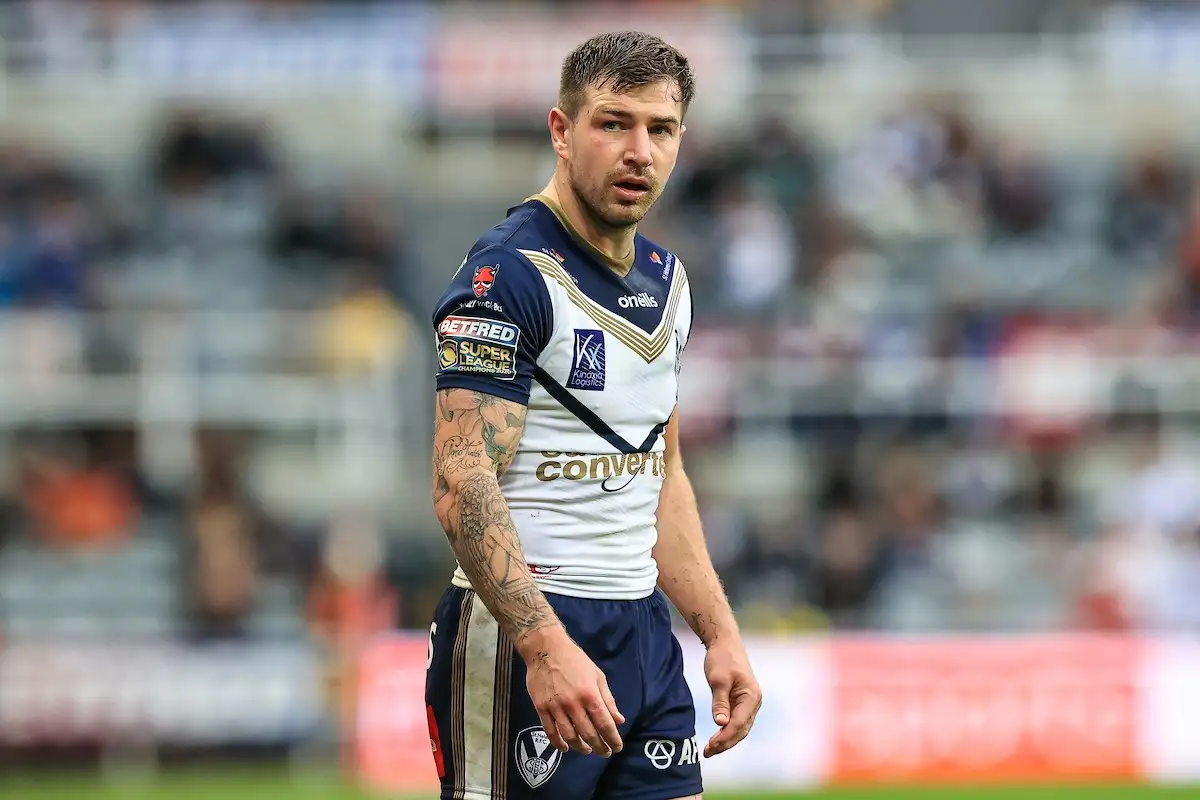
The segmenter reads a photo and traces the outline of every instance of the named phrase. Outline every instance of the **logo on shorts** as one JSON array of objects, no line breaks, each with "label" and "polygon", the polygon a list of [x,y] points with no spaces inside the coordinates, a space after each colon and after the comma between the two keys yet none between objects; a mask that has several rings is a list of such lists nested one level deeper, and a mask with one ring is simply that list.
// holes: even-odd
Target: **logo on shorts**
[{"label": "logo on shorts", "polygon": [[644,747],[644,753],[656,769],[665,770],[672,766],[676,751],[676,746],[673,741],[652,739],[647,741]]},{"label": "logo on shorts", "polygon": [[694,736],[681,740],[678,744],[673,740],[652,739],[647,741],[644,746],[644,754],[654,767],[659,770],[666,770],[674,765],[679,767],[695,765],[699,763],[700,750]]},{"label": "logo on shorts", "polygon": [[472,283],[473,292],[477,298],[485,296],[492,287],[499,270],[499,264],[487,266],[480,266],[476,267],[473,274]]},{"label": "logo on shorts", "polygon": [[541,726],[524,729],[517,735],[515,746],[515,758],[519,772],[530,788],[537,788],[548,781],[561,763],[562,753],[552,747],[548,736]]},{"label": "logo on shorts", "polygon": [[575,339],[572,364],[566,385],[569,389],[593,391],[603,391],[605,387],[605,365],[606,357],[603,331],[588,329],[574,329]]}]

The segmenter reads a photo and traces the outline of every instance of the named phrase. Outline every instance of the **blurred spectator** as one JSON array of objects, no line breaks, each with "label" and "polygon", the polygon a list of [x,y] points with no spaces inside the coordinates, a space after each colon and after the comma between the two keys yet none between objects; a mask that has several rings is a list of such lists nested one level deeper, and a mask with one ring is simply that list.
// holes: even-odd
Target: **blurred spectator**
[{"label": "blurred spectator", "polygon": [[253,610],[260,569],[247,515],[235,505],[207,501],[195,507],[191,515],[194,634],[201,638],[234,638],[248,634],[246,624]]},{"label": "blurred spectator", "polygon": [[1161,419],[1155,413],[1133,418],[1132,426],[1125,438],[1125,463],[1112,477],[1106,493],[1111,503],[1110,520],[1126,528],[1131,534],[1173,540],[1188,536],[1200,526],[1200,473],[1191,454],[1185,451],[1172,452],[1168,432],[1164,431]]},{"label": "blurred spectator", "polygon": [[856,628],[865,626],[869,618],[866,613],[870,609],[880,582],[883,564],[878,539],[855,507],[833,508],[824,521],[818,542],[817,566],[812,578],[811,599],[838,628]]},{"label": "blurred spectator", "polygon": [[1172,151],[1164,147],[1153,147],[1136,154],[1123,168],[1111,190],[1107,217],[1104,223],[1103,235],[1113,252],[1122,257],[1139,261],[1146,261],[1162,257],[1180,232],[1183,208],[1189,191],[1189,178],[1182,165]]},{"label": "blurred spectator", "polygon": [[825,340],[841,342],[853,347],[859,346],[880,309],[888,289],[888,262],[869,248],[860,233],[847,221],[836,215],[822,219],[816,249],[807,260],[809,288],[806,293],[811,313],[811,323]]},{"label": "blurred spectator", "polygon": [[319,204],[315,193],[303,191],[297,187],[290,186],[282,189],[275,213],[270,243],[270,253],[275,257],[288,260],[325,259],[333,257],[338,251],[338,238],[333,225]]},{"label": "blurred spectator", "polygon": [[396,598],[383,578],[384,556],[384,543],[377,525],[362,514],[337,516],[332,521],[326,534],[316,576],[308,592],[308,618],[313,633],[319,640],[346,660],[351,660],[365,638],[390,627],[397,617]]},{"label": "blurred spectator", "polygon": [[984,154],[980,135],[969,115],[954,104],[940,100],[920,101],[885,117],[849,149],[840,165],[835,183],[837,203],[873,235],[918,235],[936,233],[963,236],[976,236],[982,221]]},{"label": "blurred spectator", "polygon": [[1044,164],[1022,143],[1009,141],[1002,144],[989,155],[984,170],[983,190],[989,226],[993,235],[1001,238],[1030,236],[1044,232],[1051,222],[1055,204],[1054,190]]},{"label": "blurred spectator", "polygon": [[747,180],[734,183],[723,188],[717,200],[715,227],[715,241],[719,250],[717,257],[719,265],[719,295],[725,310],[755,314],[774,309],[784,298],[795,271],[794,235],[787,218],[778,204],[762,187]]},{"label": "blurred spectator", "polygon": [[350,271],[345,292],[332,303],[327,312],[322,337],[322,347],[327,366],[334,373],[344,375],[369,375],[386,366],[397,364],[402,357],[410,335],[411,323],[407,316],[382,287],[378,275],[380,268],[367,263],[351,262],[345,266]]},{"label": "blurred spectator", "polygon": [[879,525],[883,536],[882,551],[885,580],[902,582],[911,578],[918,579],[936,571],[935,540],[945,532],[944,506],[936,491],[927,461],[914,450],[900,449],[886,456],[880,467],[877,488],[880,513]]},{"label": "blurred spectator", "polygon": [[246,635],[250,615],[254,611],[261,576],[266,573],[289,574],[295,571],[292,550],[280,526],[268,515],[249,490],[242,474],[242,458],[246,442],[233,431],[203,430],[198,433],[196,442],[199,472],[185,505],[189,578],[188,582],[194,634],[202,638],[225,638]]},{"label": "blurred spectator", "polygon": [[89,301],[89,219],[76,187],[64,176],[47,176],[39,189],[33,205],[30,227],[31,251],[23,288],[25,304],[37,307],[81,308]]},{"label": "blurred spectator", "polygon": [[44,543],[56,548],[110,547],[125,541],[133,535],[139,516],[138,499],[126,473],[111,463],[96,437],[62,434],[36,437],[23,448],[20,492],[26,512],[35,532]]},{"label": "blurred spectator", "polygon": [[818,189],[818,168],[808,141],[782,117],[770,116],[751,124],[754,137],[752,146],[746,147],[747,173],[751,179],[767,188],[775,200],[789,216],[802,211]]}]

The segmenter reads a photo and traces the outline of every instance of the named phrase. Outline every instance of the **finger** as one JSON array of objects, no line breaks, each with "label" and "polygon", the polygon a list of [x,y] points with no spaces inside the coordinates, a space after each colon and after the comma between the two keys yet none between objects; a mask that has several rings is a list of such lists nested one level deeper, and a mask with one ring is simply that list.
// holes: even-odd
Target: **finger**
[{"label": "finger", "polygon": [[712,710],[714,723],[723,728],[730,723],[730,687],[729,682],[722,679],[715,679],[710,682],[713,697]]},{"label": "finger", "polygon": [[705,751],[705,758],[731,749],[747,737],[752,727],[754,719],[761,702],[755,693],[747,693],[735,698],[728,725],[714,735],[710,740]]},{"label": "finger", "polygon": [[[614,697],[611,692],[609,686],[605,677],[601,674],[599,685],[604,702],[608,710],[616,724],[620,725],[625,723],[625,718],[619,710]],[[615,750],[619,751],[619,746]]]},{"label": "finger", "polygon": [[605,757],[611,756],[611,750],[599,735],[589,716],[589,712],[585,704],[581,703],[572,710],[571,721],[580,739],[588,748],[587,753],[596,752]]},{"label": "finger", "polygon": [[543,728],[553,747],[560,752],[565,752],[568,747],[552,714],[543,709],[536,709]]},{"label": "finger", "polygon": [[595,726],[601,741],[609,755],[620,751],[623,746],[616,722],[611,710],[612,706],[608,701],[597,701],[587,709],[591,721]]},{"label": "finger", "polygon": [[554,721],[559,731],[563,743],[562,752],[571,749],[586,755],[592,751],[582,743],[572,721],[564,710],[560,708],[554,711]]}]

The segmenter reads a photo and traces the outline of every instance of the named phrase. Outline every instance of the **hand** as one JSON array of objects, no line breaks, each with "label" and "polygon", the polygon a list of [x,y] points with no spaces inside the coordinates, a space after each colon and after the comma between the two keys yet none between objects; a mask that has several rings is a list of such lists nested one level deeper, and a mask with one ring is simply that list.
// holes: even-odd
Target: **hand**
[{"label": "hand", "polygon": [[520,649],[527,665],[527,689],[550,741],[555,748],[564,752],[569,748],[585,755],[596,752],[606,758],[624,747],[617,726],[624,723],[625,719],[618,710],[604,674],[562,628],[538,630],[521,643]]},{"label": "hand", "polygon": [[745,738],[750,731],[762,702],[762,692],[750,666],[748,657],[740,640],[719,641],[708,649],[704,665],[706,678],[712,690],[713,702],[713,720],[720,728],[707,743],[703,755],[708,758],[731,749]]}]

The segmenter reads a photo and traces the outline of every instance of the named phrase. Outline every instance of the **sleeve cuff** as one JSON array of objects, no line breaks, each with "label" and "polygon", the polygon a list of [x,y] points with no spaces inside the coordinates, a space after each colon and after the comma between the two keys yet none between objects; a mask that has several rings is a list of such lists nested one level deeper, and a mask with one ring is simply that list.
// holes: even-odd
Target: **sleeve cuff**
[{"label": "sleeve cuff", "polygon": [[466,389],[498,397],[524,406],[528,405],[530,390],[512,382],[503,382],[477,376],[458,374],[446,374],[437,377],[436,384],[437,390],[457,388]]}]

